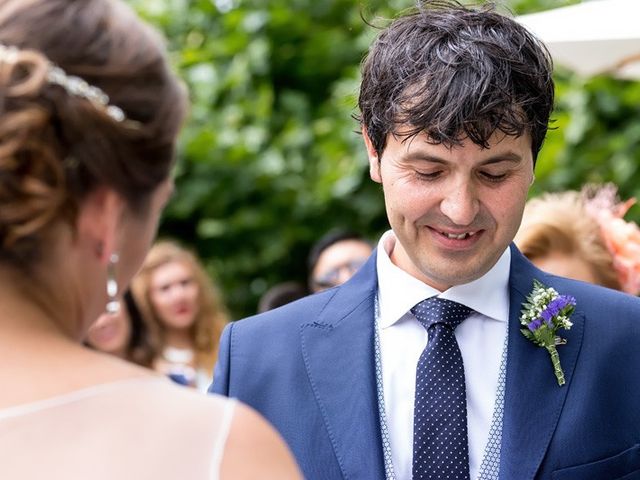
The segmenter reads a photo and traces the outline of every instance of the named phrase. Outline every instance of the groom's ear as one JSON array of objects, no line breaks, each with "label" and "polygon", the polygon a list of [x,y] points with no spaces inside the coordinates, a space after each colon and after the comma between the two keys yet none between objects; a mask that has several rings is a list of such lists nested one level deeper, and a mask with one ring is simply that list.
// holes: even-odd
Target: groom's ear
[{"label": "groom's ear", "polygon": [[365,126],[362,126],[362,133],[367,151],[368,158],[369,162],[369,166],[370,178],[374,181],[378,183],[382,183],[381,175],[380,170],[380,160],[371,140],[369,136]]}]

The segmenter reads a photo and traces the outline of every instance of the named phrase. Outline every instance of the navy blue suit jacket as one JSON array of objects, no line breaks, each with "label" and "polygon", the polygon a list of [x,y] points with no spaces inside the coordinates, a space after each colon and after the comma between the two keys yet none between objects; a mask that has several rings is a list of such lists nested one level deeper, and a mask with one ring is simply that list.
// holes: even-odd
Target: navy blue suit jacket
[{"label": "navy blue suit jacket", "polygon": [[[603,288],[549,275],[535,268],[512,246],[510,281],[510,320],[500,478],[505,480],[548,479],[561,480],[640,479],[640,299]],[[219,358],[211,391],[239,399],[263,414],[283,435],[308,479],[352,479],[375,480],[384,478],[382,442],[379,424],[374,355],[374,301],[377,285],[375,254],[348,283],[252,318],[229,324],[222,335]],[[547,351],[530,343],[520,332],[519,316],[523,302],[532,289],[534,278],[564,294],[572,295],[578,300],[571,330],[561,333],[568,342],[558,348],[567,383],[561,387],[557,384]]]}]

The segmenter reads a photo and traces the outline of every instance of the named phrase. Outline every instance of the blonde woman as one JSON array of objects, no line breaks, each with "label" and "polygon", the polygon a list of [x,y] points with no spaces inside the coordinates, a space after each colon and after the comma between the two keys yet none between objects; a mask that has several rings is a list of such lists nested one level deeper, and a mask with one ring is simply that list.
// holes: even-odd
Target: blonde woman
[{"label": "blonde woman", "polygon": [[617,196],[617,188],[611,184],[601,185],[588,185],[580,191],[570,191],[544,194],[527,202],[520,228],[514,240],[519,249],[539,268],[554,274],[601,285],[635,295],[640,294],[640,230],[635,223],[626,221],[622,218],[636,200],[621,202]]},{"label": "blonde woman", "polygon": [[132,282],[132,290],[152,333],[157,353],[152,365],[156,370],[168,376],[178,383],[205,391],[211,382],[211,376],[217,353],[218,342],[221,332],[228,320],[227,313],[219,294],[200,262],[193,253],[173,241],[164,240],[157,243],[152,247],[144,262],[141,270]]}]

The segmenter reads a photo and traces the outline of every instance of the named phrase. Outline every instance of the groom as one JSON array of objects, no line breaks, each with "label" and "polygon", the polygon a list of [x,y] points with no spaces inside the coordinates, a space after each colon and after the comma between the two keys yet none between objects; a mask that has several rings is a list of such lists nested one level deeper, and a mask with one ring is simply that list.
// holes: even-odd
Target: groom
[{"label": "groom", "polygon": [[[362,132],[368,154],[371,178],[382,186],[390,226],[367,264],[346,284],[276,310],[227,326],[222,337],[212,391],[240,399],[261,412],[282,433],[309,479],[455,478],[506,479],[581,479],[640,478],[640,300],[605,289],[549,275],[533,267],[511,243],[519,225],[553,103],[552,66],[546,49],[519,24],[487,8],[467,8],[452,2],[434,1],[394,21],[375,40],[364,63],[359,105]],[[567,342],[557,347],[565,384],[559,385],[547,349],[535,345],[521,333],[520,314],[536,280],[576,300],[570,328],[557,332]]]}]

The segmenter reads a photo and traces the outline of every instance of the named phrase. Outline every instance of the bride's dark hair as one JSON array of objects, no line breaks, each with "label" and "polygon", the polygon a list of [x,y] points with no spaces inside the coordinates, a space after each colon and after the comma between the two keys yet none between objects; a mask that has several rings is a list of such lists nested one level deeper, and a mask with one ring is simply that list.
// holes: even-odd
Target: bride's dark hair
[{"label": "bride's dark hair", "polygon": [[[168,67],[161,38],[121,2],[108,0],[0,0],[0,45],[5,46],[4,55],[0,54],[0,258],[27,265],[36,260],[52,226],[62,220],[72,223],[85,196],[100,186],[108,186],[123,196],[133,213],[144,214],[151,192],[169,176],[174,157],[175,139],[186,111],[186,95],[183,87]],[[51,81],[49,74],[54,66],[60,67],[68,76],[77,76],[106,94],[109,104],[122,110],[125,119],[117,120],[100,104]]]}]

